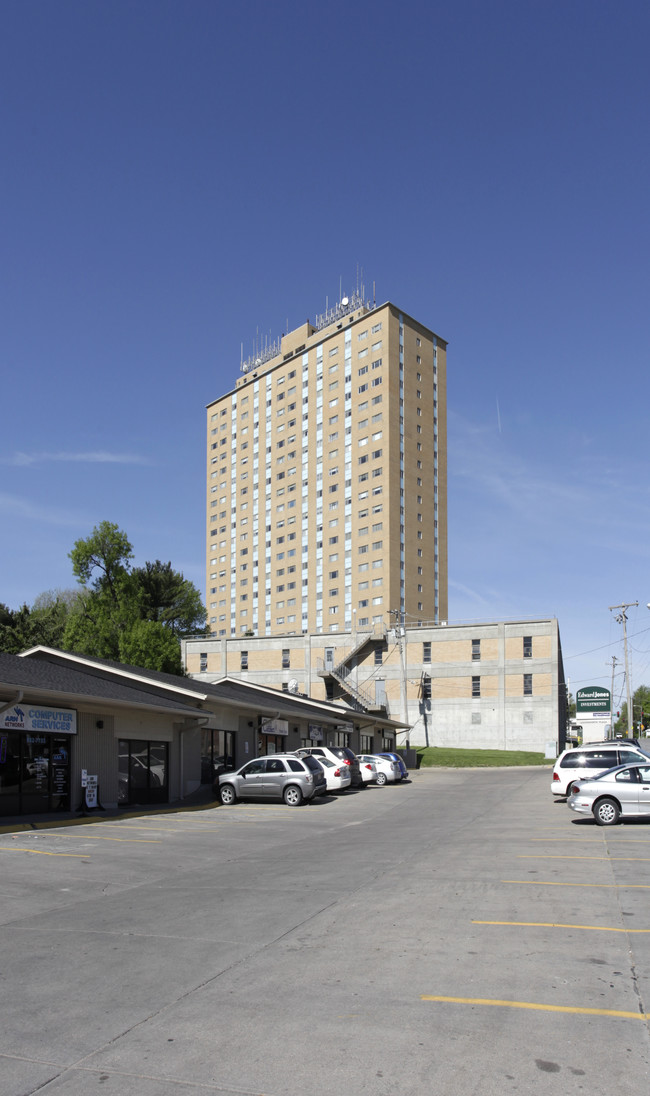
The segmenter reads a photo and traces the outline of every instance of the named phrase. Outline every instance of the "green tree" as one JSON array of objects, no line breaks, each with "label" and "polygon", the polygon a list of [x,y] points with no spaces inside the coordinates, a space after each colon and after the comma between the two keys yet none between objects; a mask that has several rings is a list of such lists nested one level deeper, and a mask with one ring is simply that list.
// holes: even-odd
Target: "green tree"
[{"label": "green tree", "polygon": [[74,573],[83,589],[67,620],[62,642],[64,649],[153,669],[166,669],[170,672],[182,673],[178,636],[205,628],[206,613],[198,590],[168,563],[154,562],[132,570],[133,549],[127,535],[113,523],[105,521],[96,527],[88,538],[77,540],[70,554]]},{"label": "green tree", "polygon": [[120,598],[120,582],[129,571],[130,561],[133,557],[133,549],[125,533],[120,530],[116,524],[104,520],[96,527],[88,538],[77,540],[69,555],[73,568],[73,573],[80,583],[88,585],[97,592],[109,592],[115,602]]},{"label": "green tree", "polygon": [[38,644],[57,648],[61,648],[67,620],[71,610],[79,596],[76,590],[53,590],[39,594],[30,608],[25,602],[17,611],[11,611],[5,605],[0,606],[0,651],[17,654]]},{"label": "green tree", "polygon": [[159,621],[147,620],[139,620],[120,636],[120,661],[131,665],[179,675],[183,675],[180,646],[172,631]]},{"label": "green tree", "polygon": [[[641,724],[643,723],[647,732],[650,719],[650,687],[641,685],[634,691],[632,699],[632,733],[634,737],[641,732]],[[620,716],[614,723],[615,733],[627,734],[628,718],[627,702],[623,701],[620,710]]]},{"label": "green tree", "polygon": [[163,563],[157,559],[154,563],[147,562],[143,567],[133,569],[132,575],[141,594],[141,609],[147,620],[160,622],[170,629],[173,634],[180,636],[206,631],[206,611],[199,592],[191,581],[184,579],[182,573],[173,570],[171,562]]}]

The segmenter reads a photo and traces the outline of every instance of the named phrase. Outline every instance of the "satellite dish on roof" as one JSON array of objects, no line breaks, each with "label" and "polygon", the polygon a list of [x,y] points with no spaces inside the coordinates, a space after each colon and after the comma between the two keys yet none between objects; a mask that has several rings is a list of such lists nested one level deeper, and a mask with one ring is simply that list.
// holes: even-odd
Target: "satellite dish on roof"
[{"label": "satellite dish on roof", "polygon": [[349,302],[349,298],[347,296],[342,298],[341,303],[342,306],[345,307],[347,306]]},{"label": "satellite dish on roof", "polygon": [[297,693],[299,689],[299,682],[295,679],[291,679],[288,683],[288,691],[293,694]]}]

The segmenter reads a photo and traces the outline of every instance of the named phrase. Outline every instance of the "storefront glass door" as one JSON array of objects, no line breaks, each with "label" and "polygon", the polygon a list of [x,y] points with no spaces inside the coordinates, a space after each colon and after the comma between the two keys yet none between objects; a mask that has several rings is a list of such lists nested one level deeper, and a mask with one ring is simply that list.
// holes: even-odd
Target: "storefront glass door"
[{"label": "storefront glass door", "polygon": [[163,741],[119,740],[118,787],[118,801],[119,805],[138,804],[167,803],[169,798],[168,783],[168,743]]},{"label": "storefront glass door", "polygon": [[0,815],[33,814],[70,809],[70,740],[66,737],[28,732],[4,732],[0,733]]}]

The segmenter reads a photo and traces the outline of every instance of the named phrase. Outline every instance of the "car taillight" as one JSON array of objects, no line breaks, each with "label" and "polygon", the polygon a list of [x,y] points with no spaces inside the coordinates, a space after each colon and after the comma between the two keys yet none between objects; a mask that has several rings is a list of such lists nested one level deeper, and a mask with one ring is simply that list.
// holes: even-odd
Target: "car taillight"
[{"label": "car taillight", "polygon": [[313,781],[313,775],[310,773],[309,773],[306,778],[306,782],[308,783],[312,783]]},{"label": "car taillight", "polygon": [[372,771],[372,769],[371,764],[367,763],[366,763],[364,767],[365,767],[369,770]]},{"label": "car taillight", "polygon": [[554,772],[552,777],[553,781],[559,781],[560,779],[559,774],[555,772]]},{"label": "car taillight", "polygon": [[337,768],[334,773],[335,778],[336,777],[340,777],[341,773],[341,772],[340,768]]},{"label": "car taillight", "polygon": [[345,759],[344,763],[349,766],[351,764],[350,760],[346,759]]}]

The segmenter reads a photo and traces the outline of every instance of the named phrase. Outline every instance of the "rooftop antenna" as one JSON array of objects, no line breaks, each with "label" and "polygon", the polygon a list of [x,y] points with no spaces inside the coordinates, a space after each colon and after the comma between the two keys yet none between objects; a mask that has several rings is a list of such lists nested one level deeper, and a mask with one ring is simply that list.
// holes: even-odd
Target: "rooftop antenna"
[{"label": "rooftop antenna", "polygon": [[373,307],[375,307],[376,299],[375,281],[373,279]]},{"label": "rooftop antenna", "polygon": [[342,290],[342,277],[340,274],[339,285],[339,303],[342,299],[342,295],[343,297]]}]

